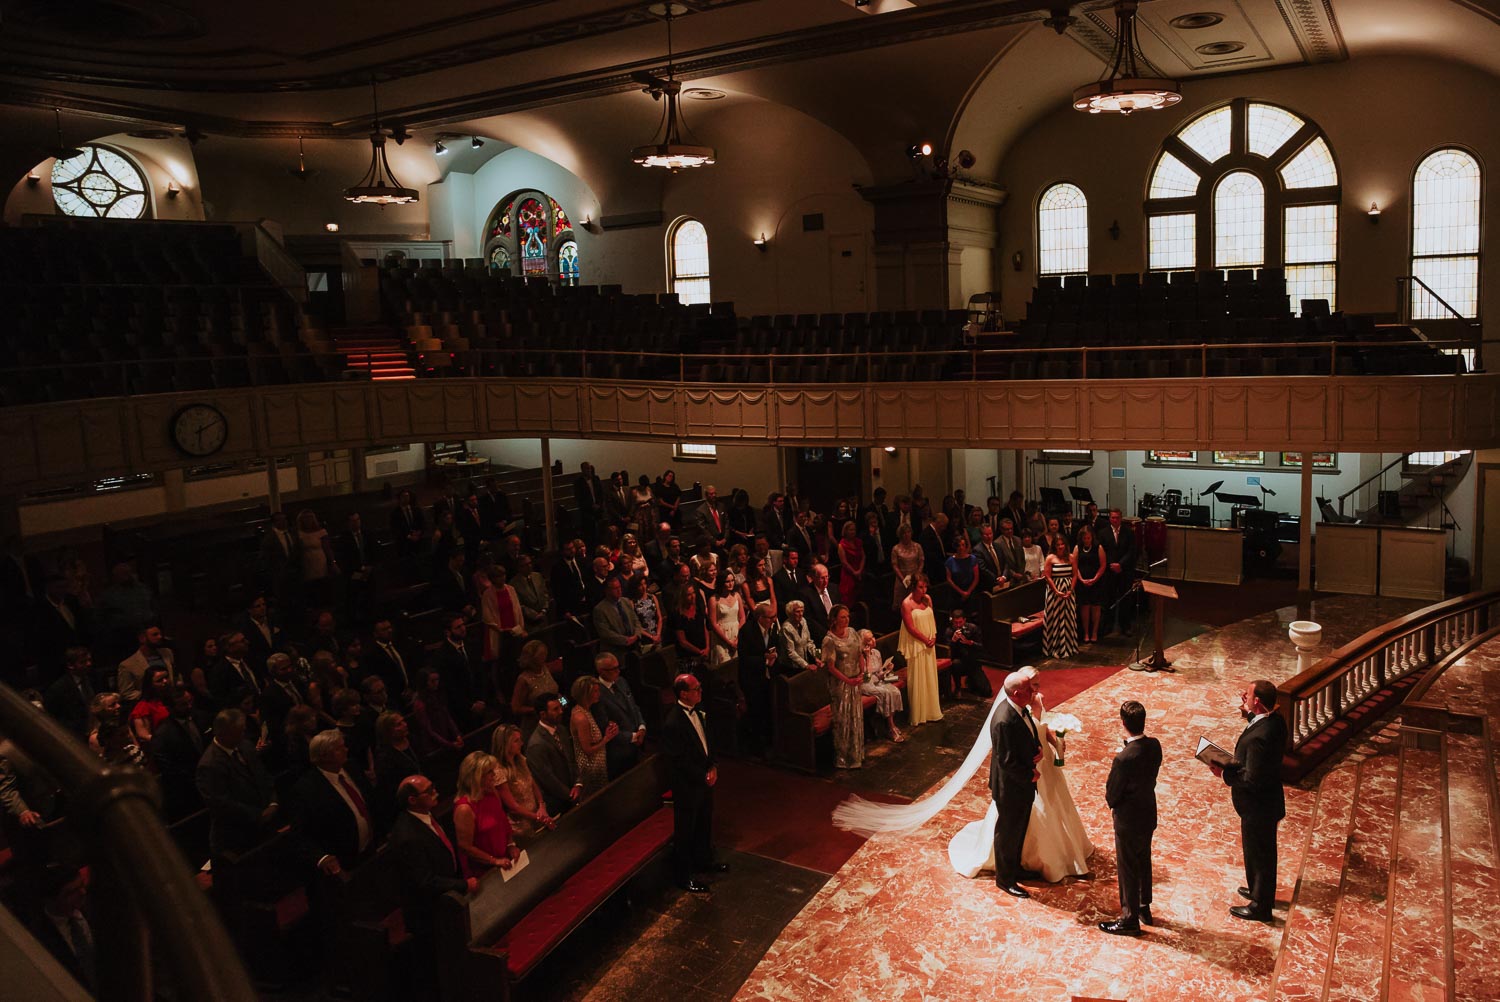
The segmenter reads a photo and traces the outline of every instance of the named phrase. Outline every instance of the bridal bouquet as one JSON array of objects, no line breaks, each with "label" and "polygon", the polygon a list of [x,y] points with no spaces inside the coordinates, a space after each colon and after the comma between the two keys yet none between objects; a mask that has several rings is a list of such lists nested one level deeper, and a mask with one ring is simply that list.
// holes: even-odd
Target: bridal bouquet
[{"label": "bridal bouquet", "polygon": [[1070,732],[1082,732],[1081,720],[1073,715],[1048,710],[1043,716],[1043,721],[1053,732],[1057,736],[1059,743],[1058,753],[1054,759],[1054,764],[1059,767],[1064,766],[1065,737]]}]

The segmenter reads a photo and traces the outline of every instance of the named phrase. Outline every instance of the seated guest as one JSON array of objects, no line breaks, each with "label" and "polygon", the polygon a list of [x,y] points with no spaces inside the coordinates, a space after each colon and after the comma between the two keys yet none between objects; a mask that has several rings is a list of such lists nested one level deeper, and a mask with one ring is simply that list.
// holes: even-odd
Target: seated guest
[{"label": "seated guest", "polygon": [[171,691],[168,717],[155,728],[150,744],[150,757],[158,774],[163,798],[163,811],[169,822],[190,814],[201,806],[196,786],[197,766],[207,746],[207,739],[194,716],[194,700],[191,690],[183,685]]},{"label": "seated guest", "polygon": [[985,698],[993,696],[993,689],[980,663],[980,653],[982,649],[981,631],[977,624],[969,623],[963,609],[955,609],[950,617],[948,628],[941,635],[942,642],[948,645],[952,664],[948,675],[951,696],[959,696],[962,681],[967,681],[969,693]]},{"label": "seated guest", "polygon": [[149,746],[155,730],[169,715],[168,701],[172,690],[168,671],[162,666],[149,671],[144,686],[139,692],[139,700],[129,714],[130,727],[141,747]]},{"label": "seated guest", "polygon": [[780,637],[781,656],[785,658],[786,665],[778,667],[783,673],[790,674],[797,670],[816,669],[821,666],[821,647],[813,638],[805,614],[805,603],[798,599],[786,603],[787,619],[782,626]]},{"label": "seated guest", "polygon": [[213,722],[213,738],[197,767],[196,781],[200,797],[210,813],[210,849],[215,858],[227,851],[242,852],[254,846],[270,833],[279,809],[272,780],[252,745],[245,739],[246,727],[245,714],[240,710],[232,708],[219,711]]},{"label": "seated guest", "polygon": [[388,830],[396,811],[395,789],[404,777],[423,774],[421,759],[411,742],[409,724],[401,714],[385,710],[375,721],[376,744],[373,753],[374,791],[376,821],[382,830]]},{"label": "seated guest", "polygon": [[98,988],[98,972],[95,961],[94,931],[89,917],[87,876],[75,866],[49,865],[42,871],[37,889],[37,907],[27,924],[33,936],[63,968],[92,996]]},{"label": "seated guest", "polygon": [[482,751],[475,751],[466,756],[459,766],[453,810],[453,819],[461,871],[465,877],[478,877],[493,868],[509,869],[519,854],[499,791],[501,770],[497,759]]},{"label": "seated guest", "polygon": [[613,654],[601,653],[594,658],[594,668],[600,683],[598,701],[592,709],[597,723],[602,732],[612,723],[616,726],[616,735],[606,744],[606,761],[608,777],[613,780],[637,763],[647,734],[644,717],[627,681],[621,675],[620,662]]},{"label": "seated guest", "polygon": [[506,724],[496,728],[492,737],[492,751],[500,766],[498,790],[512,825],[513,832],[518,839],[527,839],[541,831],[555,828],[555,822],[547,811],[542,791],[532,775],[524,751],[524,740],[519,726]]},{"label": "seated guest", "polygon": [[168,684],[176,684],[175,660],[172,650],[164,646],[164,637],[159,626],[148,626],[140,629],[137,635],[137,650],[118,665],[117,688],[126,703],[141,698],[144,678],[150,669],[162,669],[168,674]]},{"label": "seated guest", "polygon": [[450,710],[441,674],[431,669],[423,669],[417,672],[414,689],[411,694],[411,717],[416,745],[420,754],[426,756],[442,751],[461,751],[463,746],[462,736]]},{"label": "seated guest", "polygon": [[544,693],[536,697],[534,704],[537,725],[526,745],[526,758],[531,772],[542,791],[548,813],[555,817],[570,809],[582,796],[583,784],[578,780],[572,743],[568,734],[562,731],[563,709],[557,693]]},{"label": "seated guest", "polygon": [[512,693],[511,710],[525,727],[536,723],[535,709],[537,698],[544,694],[558,694],[559,690],[548,664],[549,650],[543,641],[531,640],[522,647],[519,659],[519,673]]},{"label": "seated guest", "polygon": [[96,694],[91,680],[92,656],[88,648],[79,646],[65,648],[63,655],[64,674],[45,691],[42,704],[49,716],[80,738],[86,737],[91,727],[90,706]]},{"label": "seated guest", "polygon": [[870,630],[860,630],[859,634],[861,643],[861,669],[864,677],[859,689],[862,696],[871,695],[876,697],[876,712],[887,721],[892,741],[899,743],[906,741],[905,736],[899,731],[894,718],[895,713],[905,708],[901,690],[894,684],[895,666],[892,659],[886,659],[877,648],[875,635]]},{"label": "seated guest", "polygon": [[335,876],[357,864],[374,844],[375,824],[365,789],[346,768],[349,756],[342,734],[338,730],[330,729],[315,734],[308,745],[312,767],[295,784],[289,799],[295,832],[295,842],[303,859],[329,876]]},{"label": "seated guest", "polygon": [[389,839],[389,847],[400,878],[403,923],[413,939],[414,952],[423,968],[421,980],[430,982],[435,975],[432,934],[433,914],[438,898],[450,892],[471,893],[477,888],[477,878],[461,876],[459,858],[451,838],[433,815],[440,796],[434,784],[424,776],[412,775],[400,781],[396,793],[397,813]]}]

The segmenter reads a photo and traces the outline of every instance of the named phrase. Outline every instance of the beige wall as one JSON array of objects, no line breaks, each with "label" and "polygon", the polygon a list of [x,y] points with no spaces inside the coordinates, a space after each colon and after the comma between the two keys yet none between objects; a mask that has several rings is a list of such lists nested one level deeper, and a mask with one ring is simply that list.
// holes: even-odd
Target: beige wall
[{"label": "beige wall", "polygon": [[[169,220],[200,220],[204,218],[203,197],[193,147],[184,139],[144,140],[120,133],[100,136],[87,141],[111,147],[123,152],[144,172],[149,188],[150,218]],[[34,172],[40,180],[34,186],[23,177],[11,190],[4,205],[3,219],[7,225],[17,225],[24,215],[56,215],[57,211],[51,188],[51,172],[55,161],[49,158],[34,166]],[[169,184],[174,184],[181,190],[177,197],[169,198],[166,194]]]}]

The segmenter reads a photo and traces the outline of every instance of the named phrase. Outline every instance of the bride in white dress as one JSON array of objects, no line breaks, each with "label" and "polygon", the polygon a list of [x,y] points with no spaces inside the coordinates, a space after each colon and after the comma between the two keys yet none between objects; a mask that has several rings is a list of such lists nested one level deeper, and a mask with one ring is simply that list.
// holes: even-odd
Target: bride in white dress
[{"label": "bride in white dress", "polygon": [[[1047,745],[1038,767],[1041,775],[1022,852],[1022,866],[1040,872],[1047,882],[1057,882],[1069,876],[1082,876],[1091,872],[1088,860],[1094,849],[1083,827],[1063,772],[1053,761],[1062,744],[1057,732],[1080,730],[1077,718],[1057,713],[1042,713],[1040,690],[1032,707],[1034,718],[1047,725]],[[908,805],[875,804],[852,796],[833,812],[836,826],[868,836],[880,833],[903,833],[915,830],[945,807],[982,766],[991,751],[989,715],[968,757],[944,786],[927,798]],[[949,843],[949,859],[955,871],[968,878],[994,869],[993,840],[998,811],[992,799],[984,817],[965,826]],[[1005,694],[998,693],[990,714]],[[1037,677],[1034,668],[1018,669]]]}]

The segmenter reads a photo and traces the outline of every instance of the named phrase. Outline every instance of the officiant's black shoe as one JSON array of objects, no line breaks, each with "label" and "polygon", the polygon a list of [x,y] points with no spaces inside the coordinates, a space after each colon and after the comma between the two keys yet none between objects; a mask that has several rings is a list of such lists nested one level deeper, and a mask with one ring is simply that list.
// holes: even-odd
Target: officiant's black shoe
[{"label": "officiant's black shoe", "polygon": [[1018,884],[1012,884],[1010,885],[1001,885],[1001,889],[1006,893],[1017,898],[1030,898],[1031,896],[1029,892]]},{"label": "officiant's black shoe", "polygon": [[1250,921],[1271,922],[1274,918],[1269,910],[1262,912],[1250,906],[1234,906],[1229,909],[1230,914],[1234,917],[1244,920]]},{"label": "officiant's black shoe", "polygon": [[1098,928],[1105,933],[1116,935],[1139,936],[1142,931],[1138,922],[1130,921],[1123,919],[1098,923]]},{"label": "officiant's black shoe", "polygon": [[1237,893],[1242,897],[1248,900],[1252,900],[1252,895],[1250,889],[1244,886],[1237,888]]},{"label": "officiant's black shoe", "polygon": [[1139,910],[1138,917],[1139,923],[1143,925],[1152,926],[1156,925],[1149,907],[1143,907]]}]

